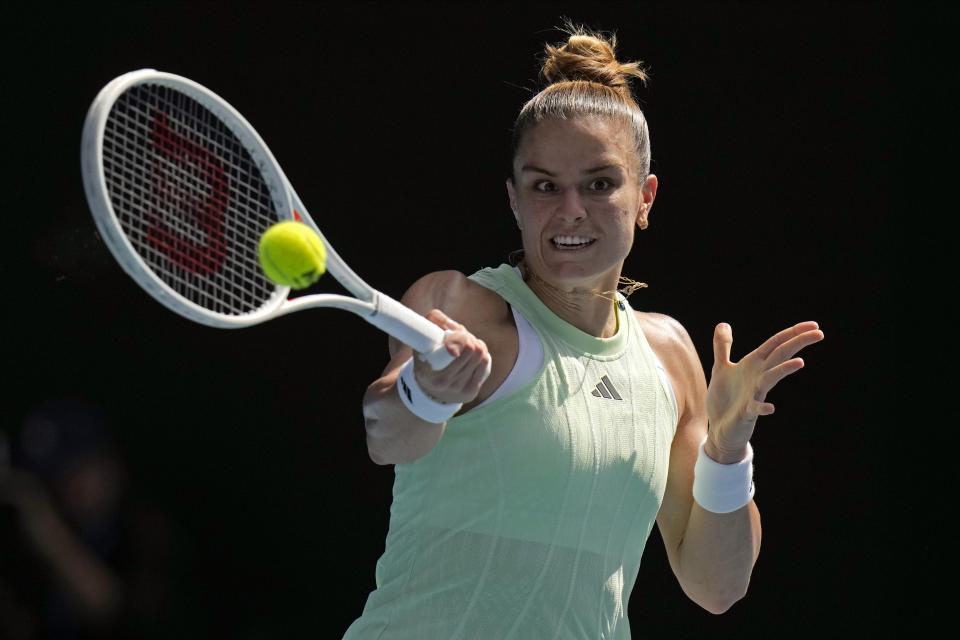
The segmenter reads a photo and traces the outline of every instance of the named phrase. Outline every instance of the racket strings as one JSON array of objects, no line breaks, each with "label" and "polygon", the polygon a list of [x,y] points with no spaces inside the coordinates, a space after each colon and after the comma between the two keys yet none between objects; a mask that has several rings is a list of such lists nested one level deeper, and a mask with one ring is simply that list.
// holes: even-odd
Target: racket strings
[{"label": "racket strings", "polygon": [[157,85],[136,85],[117,99],[107,120],[103,141],[103,167],[112,206],[131,245],[154,274],[183,297],[209,310],[230,315],[254,312],[275,296],[276,287],[260,271],[257,254],[260,233],[279,219],[267,184],[244,145],[222,121],[198,102],[174,89]]}]

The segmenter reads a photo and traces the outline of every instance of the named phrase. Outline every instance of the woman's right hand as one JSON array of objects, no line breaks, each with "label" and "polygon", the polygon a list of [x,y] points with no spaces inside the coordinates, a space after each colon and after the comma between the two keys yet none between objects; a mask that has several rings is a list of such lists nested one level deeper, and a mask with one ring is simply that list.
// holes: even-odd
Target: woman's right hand
[{"label": "woman's right hand", "polygon": [[[487,344],[439,309],[445,309],[482,335],[509,311],[500,297],[488,289],[471,281],[461,273],[447,270],[428,274],[413,284],[404,295],[400,302],[446,331],[443,345],[454,358],[445,369],[434,371],[428,362],[414,355],[412,371],[418,387],[427,396],[440,403],[463,404],[462,411],[477,400],[491,370],[492,356]],[[399,374],[413,353],[410,347],[392,337],[389,341],[390,359],[379,378],[369,385],[363,399],[363,411],[368,451],[371,459],[378,464],[410,463],[429,453],[441,439],[447,422],[438,423],[426,420],[410,410],[398,390]]]},{"label": "woman's right hand", "polygon": [[425,393],[438,402],[449,403],[468,403],[475,399],[484,382],[490,374],[492,360],[486,344],[468,331],[465,327],[452,319],[438,309],[433,309],[426,314],[426,318],[448,332],[445,337],[444,343],[449,353],[454,356],[454,360],[444,369],[436,371],[426,362],[414,357],[414,374],[418,384]]}]

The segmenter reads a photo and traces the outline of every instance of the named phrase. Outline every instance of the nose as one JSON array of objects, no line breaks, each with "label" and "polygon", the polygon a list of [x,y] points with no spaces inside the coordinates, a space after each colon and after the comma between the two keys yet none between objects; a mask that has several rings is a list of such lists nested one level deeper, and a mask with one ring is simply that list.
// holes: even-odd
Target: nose
[{"label": "nose", "polygon": [[579,189],[574,186],[571,186],[564,190],[562,196],[559,213],[565,220],[572,221],[577,221],[581,220],[585,217],[587,212]]}]

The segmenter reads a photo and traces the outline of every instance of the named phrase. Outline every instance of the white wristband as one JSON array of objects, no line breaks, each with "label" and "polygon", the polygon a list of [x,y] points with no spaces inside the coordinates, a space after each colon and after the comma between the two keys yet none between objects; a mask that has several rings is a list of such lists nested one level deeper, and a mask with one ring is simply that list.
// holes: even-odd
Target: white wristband
[{"label": "white wristband", "polygon": [[414,375],[414,362],[412,357],[401,367],[397,382],[397,390],[403,404],[414,414],[426,421],[436,423],[443,423],[447,421],[462,407],[462,403],[444,403],[436,401],[427,395],[418,384]]},{"label": "white wristband", "polygon": [[713,513],[729,513],[746,505],[752,498],[755,492],[753,480],[753,450],[748,442],[747,447],[747,456],[738,463],[722,464],[712,460],[705,452],[704,447],[706,437],[700,446],[694,472],[693,497],[700,506]]}]

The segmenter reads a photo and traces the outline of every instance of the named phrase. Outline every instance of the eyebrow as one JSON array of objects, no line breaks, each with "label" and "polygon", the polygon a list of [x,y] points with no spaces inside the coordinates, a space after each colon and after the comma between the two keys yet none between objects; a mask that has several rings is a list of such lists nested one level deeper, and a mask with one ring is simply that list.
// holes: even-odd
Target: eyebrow
[{"label": "eyebrow", "polygon": [[[551,177],[555,177],[555,174],[543,168],[528,164],[521,167],[521,172],[535,172],[544,174]],[[621,169],[618,165],[607,164],[589,169],[584,172],[587,174],[592,174],[611,169]]]}]

